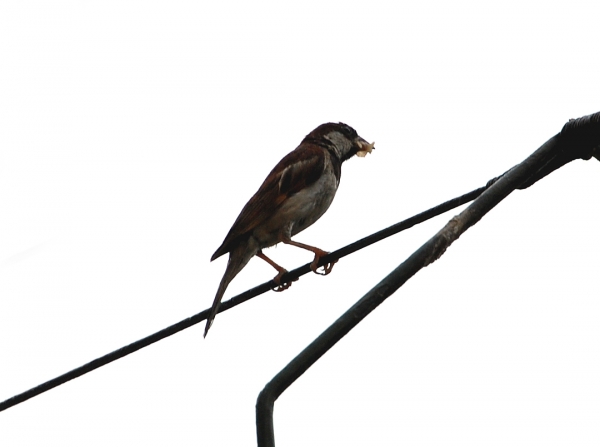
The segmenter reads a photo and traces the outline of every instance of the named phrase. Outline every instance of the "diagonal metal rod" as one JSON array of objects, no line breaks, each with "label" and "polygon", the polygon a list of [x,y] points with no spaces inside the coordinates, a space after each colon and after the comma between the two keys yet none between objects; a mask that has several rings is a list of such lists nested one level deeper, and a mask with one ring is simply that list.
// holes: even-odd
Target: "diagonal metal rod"
[{"label": "diagonal metal rod", "polygon": [[[16,395],[0,403],[0,411],[5,410],[114,361],[119,359],[205,320],[209,313],[210,308],[201,312],[146,337],[118,349],[24,392]],[[495,179],[485,186],[453,199],[375,233],[339,249],[320,259],[319,265],[323,265],[334,260],[339,259],[436,216],[469,202],[479,196]],[[271,280],[246,291],[221,304],[219,313],[225,311],[274,288],[276,284]],[[282,278],[282,282],[288,282],[296,279],[311,271],[309,263],[287,273]]]},{"label": "diagonal metal rod", "polygon": [[540,148],[524,161],[506,173],[493,184],[468,207],[457,216],[453,218],[439,232],[416,251],[350,308],[309,345],[273,378],[260,393],[257,400],[256,409],[257,438],[259,447],[275,447],[273,420],[274,401],[311,366],[379,305],[421,269],[438,259],[450,245],[456,239],[526,180],[550,159],[559,146],[559,135],[549,140]]},{"label": "diagonal metal rod", "polygon": [[257,438],[259,447],[275,447],[273,420],[274,402],[284,391],[353,328],[378,306],[420,270],[439,258],[452,243],[500,202],[516,189],[525,189],[555,170],[576,159],[589,160],[592,156],[600,160],[600,112],[567,122],[559,134],[550,139],[524,161],[496,179],[489,182],[485,191],[469,206],[458,215],[453,218],[436,234],[365,295],[330,326],[297,356],[268,383],[258,396],[256,407]]}]

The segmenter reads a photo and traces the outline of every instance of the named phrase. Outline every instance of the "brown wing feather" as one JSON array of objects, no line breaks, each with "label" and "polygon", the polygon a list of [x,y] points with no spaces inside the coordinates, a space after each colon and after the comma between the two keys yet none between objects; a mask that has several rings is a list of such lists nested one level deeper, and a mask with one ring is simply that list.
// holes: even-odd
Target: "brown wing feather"
[{"label": "brown wing feather", "polygon": [[271,216],[280,205],[289,197],[315,182],[322,174],[325,164],[325,152],[318,146],[304,143],[295,150],[284,157],[275,167],[267,177],[259,189],[244,207],[222,244],[212,256],[211,261],[230,251],[234,242],[243,237]]}]

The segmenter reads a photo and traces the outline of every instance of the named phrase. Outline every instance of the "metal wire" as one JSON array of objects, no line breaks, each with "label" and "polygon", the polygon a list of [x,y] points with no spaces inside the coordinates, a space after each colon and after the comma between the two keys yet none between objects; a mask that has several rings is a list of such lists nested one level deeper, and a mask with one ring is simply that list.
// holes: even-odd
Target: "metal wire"
[{"label": "metal wire", "polygon": [[[210,309],[201,312],[150,335],[89,362],[68,372],[14,396],[0,403],[0,412],[5,410],[65,383],[119,359],[201,322],[207,319]],[[445,212],[469,202],[480,195],[495,179],[485,186],[448,201],[428,210],[341,248],[320,259],[319,266],[346,256]],[[276,284],[271,280],[246,291],[221,304],[219,313],[225,311],[274,288]],[[282,282],[290,282],[310,272],[310,264],[306,264],[289,272],[282,277]]]},{"label": "metal wire", "polygon": [[[209,308],[201,312],[150,335],[89,362],[79,367],[6,400],[0,403],[0,412],[76,378],[121,358],[194,325],[206,319],[209,312]],[[348,255],[411,227],[464,204],[478,197],[502,176],[492,180],[485,186],[453,199],[346,246],[329,254],[321,259],[319,264],[323,265]],[[585,143],[594,142],[588,149],[591,155],[598,157],[599,143],[597,138],[598,130],[599,113],[578,119],[577,122],[568,127],[568,133],[581,135],[579,128],[585,129]],[[276,284],[271,280],[246,291],[222,303],[219,313],[225,311],[272,289]],[[280,279],[285,283],[296,279],[310,271],[310,263],[289,272]],[[520,188],[528,186],[549,172],[542,172],[538,169],[537,173],[530,177],[528,185],[522,184]],[[572,157],[563,163],[563,164],[577,157]],[[442,254],[438,246],[438,257]],[[552,170],[556,168],[559,163],[555,163]]]}]

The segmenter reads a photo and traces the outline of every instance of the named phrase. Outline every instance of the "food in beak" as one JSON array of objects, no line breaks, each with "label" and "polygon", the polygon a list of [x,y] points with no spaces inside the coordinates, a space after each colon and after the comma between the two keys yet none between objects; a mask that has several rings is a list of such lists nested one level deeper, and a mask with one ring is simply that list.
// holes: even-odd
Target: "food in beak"
[{"label": "food in beak", "polygon": [[364,157],[369,153],[371,153],[374,148],[374,142],[370,144],[360,143],[359,144],[360,150],[355,154],[359,157]]}]

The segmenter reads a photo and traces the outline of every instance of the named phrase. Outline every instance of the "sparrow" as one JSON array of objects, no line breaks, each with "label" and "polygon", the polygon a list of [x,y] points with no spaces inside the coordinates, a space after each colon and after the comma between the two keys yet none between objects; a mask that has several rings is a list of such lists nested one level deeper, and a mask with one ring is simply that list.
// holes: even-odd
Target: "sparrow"
[{"label": "sparrow", "polygon": [[339,185],[342,163],[355,155],[363,157],[374,149],[374,143],[370,144],[358,135],[352,127],[342,123],[326,123],[317,127],[304,138],[298,147],[283,158],[273,169],[257,191],[244,207],[221,245],[211,257],[212,261],[229,252],[229,257],[226,270],[218,288],[205,328],[205,338],[218,311],[222,298],[229,284],[254,255],[262,259],[279,271],[273,282],[278,286],[274,291],[282,291],[290,287],[291,283],[281,284],[281,278],[288,271],[263,254],[262,249],[281,243],[292,245],[313,252],[315,257],[310,266],[313,272],[324,275],[329,274],[336,261],[323,266],[323,274],[317,271],[319,259],[329,253],[316,247],[295,241],[291,238],[317,221],[330,207]]}]

